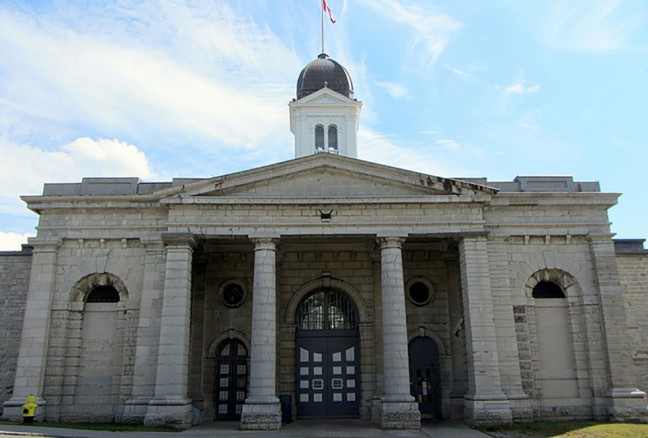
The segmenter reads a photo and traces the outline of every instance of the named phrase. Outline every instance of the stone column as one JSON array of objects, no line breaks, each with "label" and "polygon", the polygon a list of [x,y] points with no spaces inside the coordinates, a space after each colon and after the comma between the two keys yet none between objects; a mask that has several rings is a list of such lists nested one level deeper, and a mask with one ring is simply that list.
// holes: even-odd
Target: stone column
[{"label": "stone column", "polygon": [[188,385],[190,318],[192,263],[193,249],[197,243],[196,237],[191,234],[167,233],[162,236],[166,246],[166,268],[163,297],[155,391],[155,398],[150,401],[144,423],[148,425],[166,424],[184,428],[191,427],[192,411],[191,400],[187,397]]},{"label": "stone column", "polygon": [[484,425],[509,423],[513,420],[508,400],[502,390],[496,328],[494,320],[493,302],[487,248],[487,241],[485,237],[470,237],[466,236],[459,244],[461,277],[464,311],[468,373],[468,392],[465,397],[465,421],[472,425]]},{"label": "stone column", "polygon": [[165,250],[163,240],[142,241],[146,252],[144,266],[143,282],[139,306],[140,310],[135,351],[135,362],[132,396],[125,404],[124,414],[121,421],[127,423],[142,423],[147,412],[149,402],[154,398],[156,386],[157,358],[160,331],[161,303],[164,290],[165,272]]},{"label": "stone column", "polygon": [[4,403],[3,420],[22,421],[22,407],[28,394],[34,395],[39,406],[36,410],[35,420],[40,422],[44,419],[46,402],[43,398],[45,371],[47,364],[47,352],[49,336],[50,312],[56,281],[57,252],[62,242],[60,238],[29,238],[29,244],[33,246],[33,253],[29,287],[25,309],[22,334],[12,398]]},{"label": "stone column", "polygon": [[401,237],[379,237],[378,241],[381,249],[381,281],[383,340],[384,391],[381,402],[380,427],[387,429],[413,429],[420,428],[420,413],[418,406],[410,392],[408,346],[403,269],[401,245],[405,239]]},{"label": "stone column", "polygon": [[611,418],[617,421],[644,421],[648,420],[647,397],[646,393],[636,388],[636,376],[630,371],[634,368],[630,354],[632,350],[628,344],[627,329],[627,323],[622,286],[620,282],[614,247],[611,235],[590,235],[590,244],[600,295],[600,308],[602,313],[604,342],[606,346],[608,363],[608,412]]},{"label": "stone column", "polygon": [[277,338],[276,327],[276,248],[277,240],[270,238],[253,239],[255,246],[253,293],[252,326],[250,356],[250,373],[249,396],[246,400],[242,411],[240,427],[245,430],[273,430],[281,428],[281,414],[279,401],[276,395],[276,342]]}]

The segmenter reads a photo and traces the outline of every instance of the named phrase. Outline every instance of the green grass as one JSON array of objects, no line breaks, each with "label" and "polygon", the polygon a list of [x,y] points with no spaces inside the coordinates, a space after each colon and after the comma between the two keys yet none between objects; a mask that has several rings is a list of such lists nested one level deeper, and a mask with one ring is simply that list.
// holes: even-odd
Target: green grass
[{"label": "green grass", "polygon": [[497,426],[480,429],[483,432],[495,437],[538,437],[589,438],[641,438],[648,437],[648,424],[615,423],[587,421],[572,421],[570,422],[543,422],[519,423],[503,426]]},{"label": "green grass", "polygon": [[48,422],[24,423],[1,422],[0,424],[12,425],[35,426],[58,428],[62,428],[88,430],[96,430],[118,432],[126,432],[130,431],[141,432],[178,432],[179,429],[169,426],[147,426],[140,424],[114,423],[70,423]]}]

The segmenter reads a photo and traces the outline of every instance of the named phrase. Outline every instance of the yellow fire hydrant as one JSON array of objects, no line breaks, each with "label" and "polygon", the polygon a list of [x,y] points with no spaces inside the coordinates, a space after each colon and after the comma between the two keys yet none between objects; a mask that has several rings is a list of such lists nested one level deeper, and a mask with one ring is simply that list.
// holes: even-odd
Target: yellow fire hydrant
[{"label": "yellow fire hydrant", "polygon": [[25,402],[22,406],[23,410],[23,423],[34,423],[35,412],[37,407],[36,398],[31,394],[25,398]]}]

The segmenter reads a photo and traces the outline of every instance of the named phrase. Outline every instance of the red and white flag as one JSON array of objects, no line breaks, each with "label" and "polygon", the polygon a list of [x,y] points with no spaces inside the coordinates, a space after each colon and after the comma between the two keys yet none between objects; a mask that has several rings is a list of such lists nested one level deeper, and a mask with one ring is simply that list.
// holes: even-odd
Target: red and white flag
[{"label": "red and white flag", "polygon": [[336,21],[333,16],[333,14],[329,6],[327,5],[326,0],[322,0],[322,4],[324,12],[328,13],[329,18],[332,24],[336,23]]}]

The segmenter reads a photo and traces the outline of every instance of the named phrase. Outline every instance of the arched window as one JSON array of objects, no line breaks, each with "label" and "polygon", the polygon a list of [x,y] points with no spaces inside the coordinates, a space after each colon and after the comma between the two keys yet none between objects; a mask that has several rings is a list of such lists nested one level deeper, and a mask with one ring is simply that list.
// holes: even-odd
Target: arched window
[{"label": "arched window", "polygon": [[114,287],[106,285],[102,285],[94,288],[88,295],[86,299],[86,303],[116,303],[120,301],[119,293]]},{"label": "arched window", "polygon": [[328,129],[328,146],[329,152],[333,152],[337,153],[338,149],[338,136],[337,127],[334,125],[330,125]]},{"label": "arched window", "polygon": [[355,329],[357,325],[356,311],[350,300],[344,295],[334,291],[326,290],[322,290],[307,297],[300,306],[298,312],[298,328],[304,330],[342,330]]},{"label": "arched window", "polygon": [[316,151],[320,152],[325,150],[324,133],[324,127],[318,124],[315,128],[315,147]]},{"label": "arched window", "polygon": [[565,295],[563,291],[560,286],[553,282],[549,281],[539,281],[533,289],[532,294],[533,298],[540,299],[546,299],[565,298]]}]

